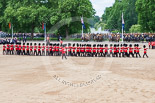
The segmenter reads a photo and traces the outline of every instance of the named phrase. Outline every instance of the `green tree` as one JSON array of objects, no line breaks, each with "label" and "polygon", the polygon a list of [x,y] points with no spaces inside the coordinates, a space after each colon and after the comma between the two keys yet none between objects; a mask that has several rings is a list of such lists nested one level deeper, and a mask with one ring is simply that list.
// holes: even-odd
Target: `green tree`
[{"label": "green tree", "polygon": [[107,7],[103,15],[102,14],[102,18],[103,22],[107,24],[107,28],[112,29],[110,30],[116,29],[121,31],[122,19],[122,11],[124,15],[125,25],[125,31],[129,31],[129,29],[132,25],[137,24],[137,14],[135,8],[135,4],[136,0],[116,0],[113,6],[108,8]]},{"label": "green tree", "polygon": [[138,22],[142,27],[143,32],[154,32],[155,30],[155,1],[153,0],[137,0],[136,5],[136,9],[138,13]]},{"label": "green tree", "polygon": [[[94,10],[90,1],[88,0],[59,0],[58,3],[58,12],[54,13],[56,14],[52,16],[50,20],[51,24],[54,25],[59,22],[59,25],[62,25],[60,29],[59,28],[59,33],[64,35],[65,32],[65,36],[68,37],[69,34],[80,32],[79,30],[81,30],[81,24],[80,19],[81,19],[80,17],[82,16],[87,18],[91,18],[95,14],[95,10]],[[90,26],[86,23],[85,23],[87,29],[88,27]],[[87,21],[85,18],[84,21]],[[78,17],[76,18],[73,17]],[[87,30],[86,28],[86,32]],[[78,20],[75,20],[76,19]]]},{"label": "green tree", "polygon": [[[32,37],[33,39],[33,35],[35,27],[41,28],[42,23],[46,23],[47,25],[47,27],[52,24],[49,23],[51,15],[52,10],[56,7],[53,8],[47,5],[52,3],[48,2],[40,0],[35,1],[29,0],[20,1],[16,0],[12,0],[8,2],[8,5],[4,12],[4,20],[6,23],[7,25],[10,21],[12,23],[16,32],[31,32]],[[51,8],[48,8],[49,7]],[[43,30],[42,31],[43,33]]]},{"label": "green tree", "polygon": [[129,28],[130,33],[141,33],[142,29],[142,26],[140,25],[132,25],[130,29]]}]

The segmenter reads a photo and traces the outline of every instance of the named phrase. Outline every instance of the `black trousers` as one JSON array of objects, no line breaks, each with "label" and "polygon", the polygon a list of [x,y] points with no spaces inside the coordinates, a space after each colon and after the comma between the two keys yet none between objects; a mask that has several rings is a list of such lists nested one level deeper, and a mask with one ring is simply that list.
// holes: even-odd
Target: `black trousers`
[{"label": "black trousers", "polygon": [[77,51],[76,56],[80,57],[80,52],[78,52]]},{"label": "black trousers", "polygon": [[30,55],[30,53],[28,49],[27,51],[27,55]]},{"label": "black trousers", "polygon": [[53,51],[50,51],[50,56],[53,56]]},{"label": "black trousers", "polygon": [[6,53],[5,49],[4,51],[3,49],[3,55],[7,54]]},{"label": "black trousers", "polygon": [[14,50],[10,50],[10,55],[14,55]]},{"label": "black trousers", "polygon": [[6,55],[9,55],[10,54],[10,50],[7,50]]},{"label": "black trousers", "polygon": [[113,57],[113,52],[110,52],[110,57]]},{"label": "black trousers", "polygon": [[44,57],[45,55],[45,51],[43,49],[42,54]]},{"label": "black trousers", "polygon": [[28,54],[33,55],[33,51],[29,51],[31,52]]},{"label": "black trousers", "polygon": [[62,60],[65,56],[65,59],[67,59],[66,54],[65,52],[63,55],[62,53]]},{"label": "black trousers", "polygon": [[25,55],[26,54],[24,49],[22,52],[22,55]]},{"label": "black trousers", "polygon": [[129,58],[131,54],[133,58],[134,56],[133,52],[129,52]]},{"label": "black trousers", "polygon": [[37,57],[37,52],[38,51],[34,50],[34,57],[36,55]]},{"label": "black trousers", "polygon": [[144,53],[143,55],[143,59],[146,55],[147,59],[148,57],[147,53]]},{"label": "black trousers", "polygon": [[105,52],[104,56],[105,58],[108,54],[108,52]]},{"label": "black trousers", "polygon": [[139,51],[137,54],[136,52],[136,57],[140,56],[139,57],[141,58]]},{"label": "black trousers", "polygon": [[38,54],[36,55],[41,56],[41,51],[38,51]]},{"label": "black trousers", "polygon": [[46,51],[46,56],[49,56],[49,51]]}]

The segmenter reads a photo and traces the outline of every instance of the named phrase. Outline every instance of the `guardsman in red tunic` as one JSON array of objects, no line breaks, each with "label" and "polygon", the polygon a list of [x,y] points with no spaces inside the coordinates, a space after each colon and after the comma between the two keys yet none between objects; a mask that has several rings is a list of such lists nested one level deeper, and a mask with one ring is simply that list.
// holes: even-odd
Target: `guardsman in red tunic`
[{"label": "guardsman in red tunic", "polygon": [[76,55],[75,50],[76,48],[74,43],[72,48],[73,52],[72,50],[73,54],[72,56],[75,56]]},{"label": "guardsman in red tunic", "polygon": [[92,57],[92,48],[90,43],[89,48],[89,56]]},{"label": "guardsman in red tunic", "polygon": [[41,52],[41,44],[39,42],[38,47],[38,54],[36,55],[41,56],[42,55]]},{"label": "guardsman in red tunic", "polygon": [[27,53],[25,54],[30,55],[30,50],[29,43],[27,43],[26,49]]},{"label": "guardsman in red tunic", "polygon": [[53,47],[53,56],[56,56],[56,44],[54,44]]},{"label": "guardsman in red tunic", "polygon": [[134,57],[132,45],[131,43],[129,46],[129,58],[131,54],[133,58]]},{"label": "guardsman in red tunic", "polygon": [[34,45],[34,56],[37,56],[37,46],[35,42]]},{"label": "guardsman in red tunic", "polygon": [[13,55],[14,53],[14,45],[15,44],[11,43],[10,48],[10,55]]},{"label": "guardsman in red tunic", "polygon": [[134,56],[138,55],[137,54],[137,51],[136,53],[137,49],[137,45],[135,43],[134,46]]},{"label": "guardsman in red tunic", "polygon": [[151,46],[151,42],[149,42],[148,44],[149,46],[149,50]]},{"label": "guardsman in red tunic", "polygon": [[113,55],[113,46],[114,45],[110,44],[110,57],[113,57],[114,53]]},{"label": "guardsman in red tunic", "polygon": [[128,45],[126,43],[124,48],[125,56],[126,57],[128,57]]},{"label": "guardsman in red tunic", "polygon": [[109,45],[105,44],[104,53],[104,57],[108,56],[108,46]]},{"label": "guardsman in red tunic", "polygon": [[66,49],[67,49],[65,45],[63,45],[61,52],[62,50],[62,60],[64,56],[66,60],[67,59],[66,54]]},{"label": "guardsman in red tunic", "polygon": [[19,43],[19,48],[18,55],[21,55],[22,54],[21,50],[22,48],[21,43]]},{"label": "guardsman in red tunic", "polygon": [[53,56],[53,49],[52,51],[53,47],[53,44],[50,44],[49,48],[50,56]]},{"label": "guardsman in red tunic", "polygon": [[59,56],[59,44],[57,44],[56,47],[56,56]]},{"label": "guardsman in red tunic", "polygon": [[42,55],[45,56],[45,44],[43,42],[42,47]]},{"label": "guardsman in red tunic", "polygon": [[121,43],[120,54],[119,52],[120,57],[124,57],[124,47]]},{"label": "guardsman in red tunic", "polygon": [[18,55],[19,47],[19,45],[17,43],[15,46],[15,51],[16,49],[15,54]]},{"label": "guardsman in red tunic", "polygon": [[120,47],[119,49],[119,43],[116,48],[116,53],[117,53],[116,57],[118,57],[120,50],[119,52]]},{"label": "guardsman in red tunic", "polygon": [[22,54],[25,55],[26,54],[25,50],[26,46],[25,48],[25,43],[23,43],[22,50]]},{"label": "guardsman in red tunic", "polygon": [[4,42],[3,44],[3,55],[7,54],[6,53],[6,47]]},{"label": "guardsman in red tunic", "polygon": [[80,48],[78,43],[77,42],[76,54],[76,56],[80,57]]},{"label": "guardsman in red tunic", "polygon": [[97,44],[96,53],[96,57],[99,57],[100,55],[100,46],[101,45]]},{"label": "guardsman in red tunic", "polygon": [[6,52],[7,56],[10,52],[10,46],[8,42],[7,45],[7,54]]},{"label": "guardsman in red tunic", "polygon": [[143,46],[144,48],[144,52],[143,57],[143,59],[145,55],[148,59],[147,51],[148,47],[147,49],[145,45]]},{"label": "guardsman in red tunic", "polygon": [[33,47],[31,42],[30,45],[30,55],[33,55]]},{"label": "guardsman in red tunic", "polygon": [[136,57],[138,57],[138,54],[141,59],[140,53],[139,53],[141,48],[139,48],[139,44],[137,44]]},{"label": "guardsman in red tunic", "polygon": [[100,51],[99,50],[100,54],[100,57],[103,57],[104,53],[103,55],[103,49],[104,51],[103,45],[100,45],[100,49],[99,47]]},{"label": "guardsman in red tunic", "polygon": [[80,50],[81,54],[81,57],[84,57],[84,51],[85,53],[84,49],[84,45],[82,43],[82,46]]},{"label": "guardsman in red tunic", "polygon": [[68,51],[68,56],[72,56],[72,51],[71,53],[72,50],[71,43],[68,43],[68,49],[67,47]]},{"label": "guardsman in red tunic", "polygon": [[96,44],[94,44],[93,47],[93,56],[92,54],[93,58],[95,56],[96,58],[97,55],[96,50],[97,52]]},{"label": "guardsman in red tunic", "polygon": [[47,43],[46,46],[46,56],[49,56],[49,47]]},{"label": "guardsman in red tunic", "polygon": [[116,44],[114,44],[114,49],[113,47],[114,51],[113,50],[114,54],[113,57],[116,57],[117,55],[117,51]]}]

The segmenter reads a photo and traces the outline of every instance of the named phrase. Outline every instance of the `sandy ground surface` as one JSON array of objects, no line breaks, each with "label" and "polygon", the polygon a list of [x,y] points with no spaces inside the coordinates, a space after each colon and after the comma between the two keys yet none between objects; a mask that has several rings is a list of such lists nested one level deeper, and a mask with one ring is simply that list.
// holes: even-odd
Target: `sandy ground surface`
[{"label": "sandy ground surface", "polygon": [[[44,57],[20,56],[2,55],[2,46],[0,46],[0,103],[155,103],[155,50],[148,50],[149,58],[88,58],[82,58],[70,57],[69,56],[67,60],[63,60],[59,57]],[[140,54],[143,55],[143,49]]]}]

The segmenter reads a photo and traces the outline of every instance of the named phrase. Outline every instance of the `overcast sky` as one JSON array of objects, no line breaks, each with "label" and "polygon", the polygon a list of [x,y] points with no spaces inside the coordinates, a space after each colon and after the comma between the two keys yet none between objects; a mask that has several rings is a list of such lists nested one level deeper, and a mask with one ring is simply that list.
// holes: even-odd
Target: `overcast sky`
[{"label": "overcast sky", "polygon": [[112,6],[115,1],[116,0],[90,0],[92,3],[93,7],[96,11],[96,15],[100,16],[101,17],[104,12],[105,8],[108,7]]}]

